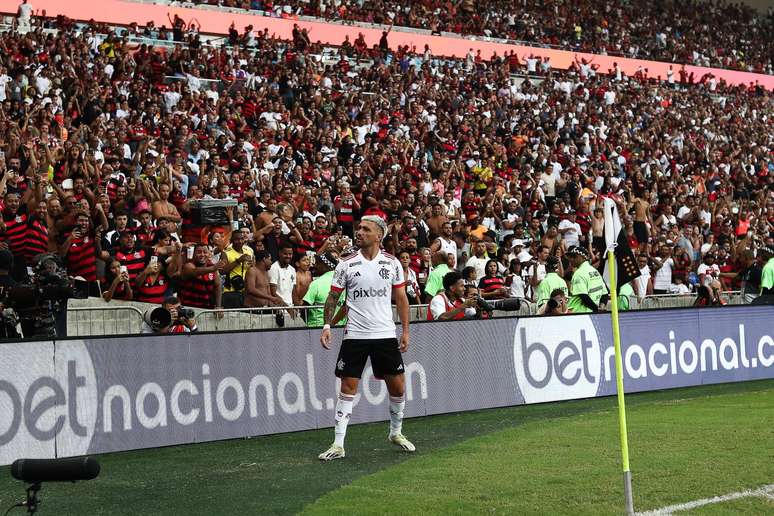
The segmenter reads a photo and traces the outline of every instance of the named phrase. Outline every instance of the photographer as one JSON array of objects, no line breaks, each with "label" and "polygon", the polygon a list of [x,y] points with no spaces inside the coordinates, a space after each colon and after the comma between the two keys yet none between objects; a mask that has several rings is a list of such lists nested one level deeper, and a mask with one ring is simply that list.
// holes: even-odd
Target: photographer
[{"label": "photographer", "polygon": [[472,318],[478,316],[478,303],[477,298],[473,297],[466,299],[463,298],[466,286],[461,274],[456,271],[451,271],[444,276],[443,281],[444,290],[433,297],[428,308],[428,320],[459,320],[467,318]]},{"label": "photographer", "polygon": [[71,283],[62,267],[58,257],[51,254],[39,255],[33,271],[32,282],[28,284],[21,284],[10,287],[7,293],[5,305],[14,309],[20,320],[23,334],[25,338],[36,337],[48,338],[53,337],[63,337],[67,335],[66,312],[67,299],[75,296]]},{"label": "photographer", "polygon": [[160,307],[146,312],[142,326],[141,333],[146,334],[152,333],[157,334],[190,333],[198,330],[195,320],[193,310],[189,308],[184,308],[177,297],[168,297],[163,302]]},{"label": "photographer", "polygon": [[561,315],[569,313],[567,307],[566,286],[564,289],[558,288],[552,291],[551,295],[543,305],[538,308],[537,315]]},{"label": "photographer", "polygon": [[22,336],[17,332],[18,317],[15,311],[11,308],[7,308],[9,302],[7,297],[11,289],[17,285],[17,282],[11,277],[10,272],[13,267],[13,256],[9,250],[0,250],[0,338],[19,338]]},{"label": "photographer", "polygon": [[561,268],[561,263],[560,259],[554,256],[549,256],[545,263],[545,277],[537,284],[536,295],[536,301],[538,310],[543,309],[550,298],[554,298],[557,289],[561,290],[566,298],[568,294],[568,289],[565,281],[558,272]]}]

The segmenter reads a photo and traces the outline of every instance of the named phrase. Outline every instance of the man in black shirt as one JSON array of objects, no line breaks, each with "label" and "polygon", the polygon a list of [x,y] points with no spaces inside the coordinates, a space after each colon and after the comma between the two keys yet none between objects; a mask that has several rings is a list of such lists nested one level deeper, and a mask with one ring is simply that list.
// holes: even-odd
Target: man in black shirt
[{"label": "man in black shirt", "polygon": [[[752,250],[746,249],[740,253],[740,262],[741,270],[737,274],[742,283],[741,289],[743,298],[745,304],[749,304],[759,295],[762,272],[762,265],[756,259]],[[723,272],[721,276],[725,275]]]}]

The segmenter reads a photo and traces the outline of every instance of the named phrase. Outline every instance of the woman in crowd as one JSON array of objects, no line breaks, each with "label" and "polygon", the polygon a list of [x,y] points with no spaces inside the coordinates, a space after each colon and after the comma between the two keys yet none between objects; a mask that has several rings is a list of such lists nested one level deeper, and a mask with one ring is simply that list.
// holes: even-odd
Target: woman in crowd
[{"label": "woman in crowd", "polygon": [[485,299],[501,299],[507,297],[509,290],[505,285],[505,279],[498,272],[498,264],[496,260],[490,260],[486,263],[485,270],[485,276],[479,280],[478,287],[482,297]]},{"label": "woman in crowd", "polygon": [[421,297],[421,288],[418,282],[417,274],[414,271],[410,266],[411,262],[411,254],[407,251],[404,250],[399,253],[398,257],[403,269],[405,281],[406,281],[406,291],[410,305],[419,304]]},{"label": "woman in crowd", "polygon": [[121,263],[117,260],[111,260],[109,267],[107,269],[104,281],[102,283],[103,292],[102,297],[107,303],[113,299],[124,300],[133,300],[133,292],[129,276],[128,271],[121,269]]}]

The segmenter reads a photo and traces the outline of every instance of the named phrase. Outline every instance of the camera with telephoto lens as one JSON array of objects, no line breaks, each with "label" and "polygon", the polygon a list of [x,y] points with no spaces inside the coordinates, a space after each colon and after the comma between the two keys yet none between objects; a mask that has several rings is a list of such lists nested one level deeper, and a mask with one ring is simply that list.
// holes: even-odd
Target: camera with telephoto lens
[{"label": "camera with telephoto lens", "polygon": [[190,320],[194,318],[195,314],[193,309],[191,308],[190,308],[181,307],[177,309],[178,317],[179,320]]},{"label": "camera with telephoto lens", "polygon": [[34,266],[32,279],[30,283],[16,285],[8,289],[4,303],[14,311],[23,329],[24,337],[46,337],[65,336],[64,327],[58,328],[57,319],[64,316],[66,308],[67,299],[76,297],[76,293],[59,258],[51,254],[43,254],[38,257]]},{"label": "camera with telephoto lens", "polygon": [[508,298],[490,301],[488,301],[479,296],[476,296],[477,306],[479,310],[490,314],[495,311],[518,311],[521,306],[521,300],[517,298]]}]

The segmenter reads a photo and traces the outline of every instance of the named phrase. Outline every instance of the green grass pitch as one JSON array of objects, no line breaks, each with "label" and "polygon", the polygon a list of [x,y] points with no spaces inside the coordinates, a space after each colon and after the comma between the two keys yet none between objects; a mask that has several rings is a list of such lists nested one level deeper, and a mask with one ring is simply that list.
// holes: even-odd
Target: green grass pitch
[{"label": "green grass pitch", "polygon": [[[402,454],[386,440],[387,423],[350,426],[347,439],[347,459],[322,464],[315,457],[332,441],[332,429],[228,441],[101,455],[102,472],[97,480],[74,484],[52,483],[42,487],[40,515],[153,515],[280,514],[381,514],[388,513],[471,514],[622,514],[623,500],[615,397],[490,410],[406,420],[404,431],[419,448],[415,455]],[[644,511],[774,483],[774,380],[674,390],[627,396],[630,450],[636,511]],[[774,514],[774,498],[757,497],[740,499],[695,509],[694,514]],[[0,514],[24,495],[24,484],[10,478],[8,467],[0,468]],[[24,514],[20,508],[9,514]]]}]

